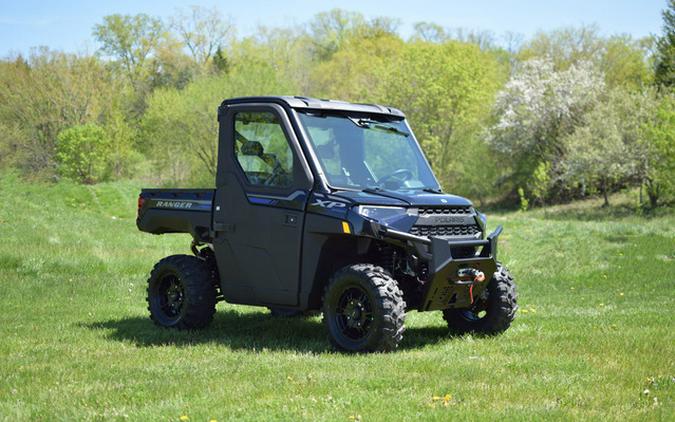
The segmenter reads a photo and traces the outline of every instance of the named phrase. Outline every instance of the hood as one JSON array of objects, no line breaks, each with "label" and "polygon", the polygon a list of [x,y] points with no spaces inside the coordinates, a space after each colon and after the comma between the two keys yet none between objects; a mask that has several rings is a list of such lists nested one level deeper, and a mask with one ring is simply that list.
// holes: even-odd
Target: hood
[{"label": "hood", "polygon": [[333,193],[332,196],[341,197],[350,201],[356,204],[371,205],[396,206],[472,206],[471,202],[463,197],[447,194],[439,194],[420,191],[406,193],[406,192],[382,190],[380,191],[370,191],[366,192],[360,191],[341,191]]}]

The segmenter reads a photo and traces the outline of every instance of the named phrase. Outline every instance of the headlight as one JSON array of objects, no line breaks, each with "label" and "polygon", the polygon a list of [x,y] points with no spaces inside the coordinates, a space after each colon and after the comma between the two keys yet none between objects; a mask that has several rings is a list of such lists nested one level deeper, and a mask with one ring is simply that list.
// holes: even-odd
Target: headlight
[{"label": "headlight", "polygon": [[359,206],[355,208],[357,213],[362,216],[379,222],[385,224],[389,221],[396,220],[407,215],[408,211],[406,208],[400,207],[372,206]]}]

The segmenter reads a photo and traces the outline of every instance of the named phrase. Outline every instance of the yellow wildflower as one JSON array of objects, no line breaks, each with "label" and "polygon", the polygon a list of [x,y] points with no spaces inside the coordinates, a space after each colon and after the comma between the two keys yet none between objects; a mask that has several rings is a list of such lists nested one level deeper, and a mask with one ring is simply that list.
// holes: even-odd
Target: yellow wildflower
[{"label": "yellow wildflower", "polygon": [[446,394],[443,399],[443,402],[444,406],[448,406],[451,400],[452,400],[452,396],[450,394]]}]

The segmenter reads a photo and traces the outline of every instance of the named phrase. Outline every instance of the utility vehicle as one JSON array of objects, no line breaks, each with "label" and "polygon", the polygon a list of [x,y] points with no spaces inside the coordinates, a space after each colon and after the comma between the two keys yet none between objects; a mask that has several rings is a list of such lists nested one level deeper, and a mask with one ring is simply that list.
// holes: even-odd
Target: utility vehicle
[{"label": "utility vehicle", "polygon": [[160,326],[187,329],[205,328],[212,320],[217,301],[269,307],[274,315],[283,316],[321,311],[332,344],[343,351],[391,351],[401,342],[406,311],[440,311],[452,332],[500,333],[509,327],[518,308],[514,281],[507,269],[496,260],[501,226],[486,236],[486,218],[465,198],[443,193],[402,112],[391,107],[298,97],[248,97],[225,100],[218,108],[219,133],[215,189],[143,189],[138,199],[137,228],[153,234],[190,233],[194,256],[174,254],[157,262],[148,279],[147,298],[151,319]]}]

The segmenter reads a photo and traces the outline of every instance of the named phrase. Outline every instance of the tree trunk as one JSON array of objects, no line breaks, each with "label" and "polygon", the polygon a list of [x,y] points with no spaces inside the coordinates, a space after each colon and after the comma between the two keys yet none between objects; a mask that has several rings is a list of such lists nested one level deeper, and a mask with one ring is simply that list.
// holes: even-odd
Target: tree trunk
[{"label": "tree trunk", "polygon": [[657,208],[658,204],[658,195],[649,195],[650,203],[650,207],[653,209]]},{"label": "tree trunk", "polygon": [[602,180],[601,186],[604,200],[604,203],[602,207],[607,207],[611,204],[609,204],[608,195],[608,185],[607,181],[604,177]]},{"label": "tree trunk", "polygon": [[650,208],[655,209],[658,205],[658,201],[660,194],[660,187],[658,183],[654,181],[647,177],[646,184],[646,189],[647,193],[650,203]]},{"label": "tree trunk", "polygon": [[652,187],[648,187],[647,192],[649,198],[650,204],[650,209],[654,209],[658,206],[659,192],[658,186],[654,187],[653,185]]}]

